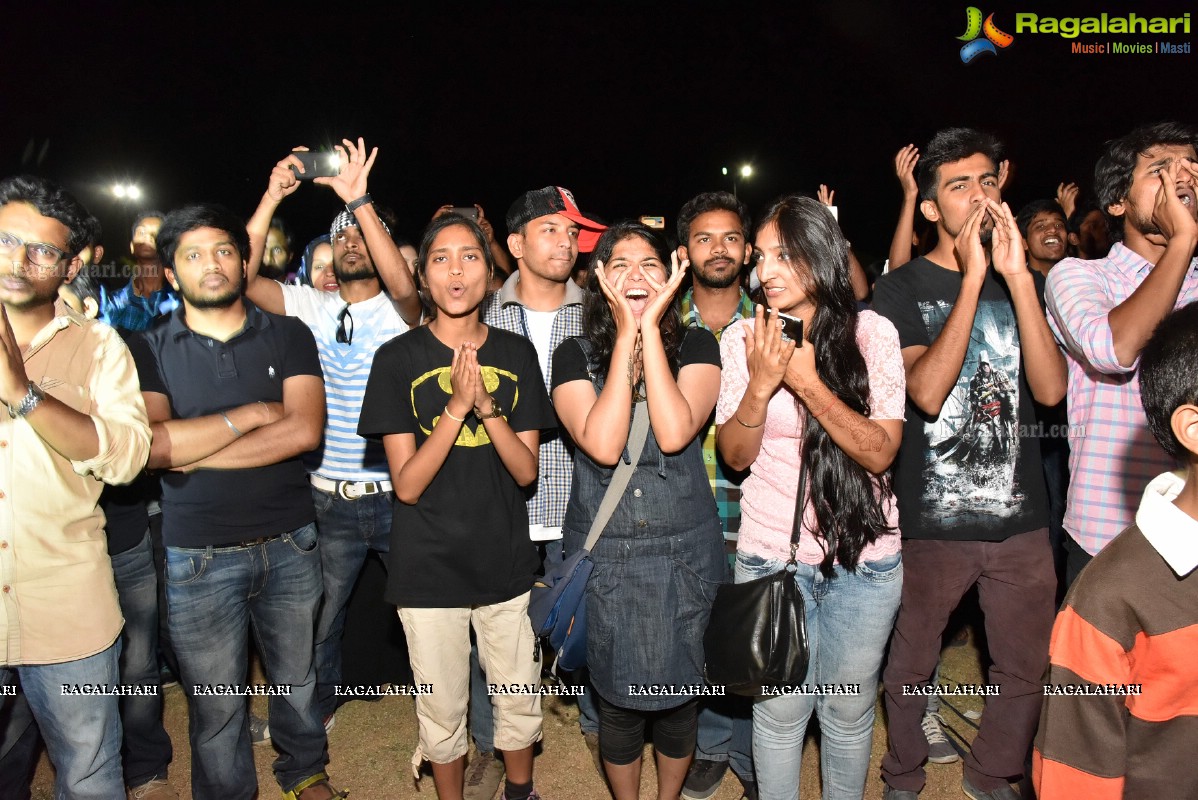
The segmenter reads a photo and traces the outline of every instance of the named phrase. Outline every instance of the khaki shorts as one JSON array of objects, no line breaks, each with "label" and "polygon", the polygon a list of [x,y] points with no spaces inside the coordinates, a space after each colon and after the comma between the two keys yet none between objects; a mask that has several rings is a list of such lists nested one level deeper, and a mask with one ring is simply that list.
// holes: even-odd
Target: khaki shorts
[{"label": "khaki shorts", "polygon": [[[416,695],[420,745],[412,762],[417,765],[423,757],[435,763],[449,763],[468,753],[467,720],[470,691],[470,625],[474,626],[481,666],[488,683],[540,688],[540,663],[534,660],[534,637],[528,615],[529,592],[505,602],[470,608],[398,608],[398,613],[405,630],[411,666],[416,684],[431,684],[431,693]],[[495,722],[494,741],[496,749],[504,751],[524,749],[542,739],[542,713],[539,692],[492,695]]]}]

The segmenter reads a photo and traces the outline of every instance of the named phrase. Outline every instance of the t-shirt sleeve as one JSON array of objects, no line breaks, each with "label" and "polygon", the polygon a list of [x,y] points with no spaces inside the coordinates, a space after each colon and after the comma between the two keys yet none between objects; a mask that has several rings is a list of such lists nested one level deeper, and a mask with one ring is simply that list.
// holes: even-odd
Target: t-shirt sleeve
[{"label": "t-shirt sleeve", "polygon": [[753,332],[753,322],[749,320],[742,320],[735,323],[723,332],[719,343],[722,366],[720,391],[715,412],[715,423],[722,425],[732,418],[738,408],[748,384],[748,374],[745,339]]},{"label": "t-shirt sleeve", "polygon": [[[931,346],[931,341],[910,287],[910,279],[900,272],[885,275],[879,278],[875,285],[873,304],[873,310],[890,321],[898,333],[900,348],[915,346]],[[915,265],[908,265],[903,269],[913,269]]]},{"label": "t-shirt sleeve", "polygon": [[285,335],[285,343],[282,379],[303,375],[310,375],[323,379],[323,372],[320,364],[317,346],[313,335],[309,328],[297,319],[275,317],[274,323],[282,325]]},{"label": "t-shirt sleeve", "polygon": [[401,348],[396,345],[397,339],[379,349],[374,358],[363,399],[357,431],[360,436],[377,439],[389,434],[416,432],[416,420],[410,405],[411,389],[411,377],[408,363]]},{"label": "t-shirt sleeve", "polygon": [[551,380],[553,389],[568,382],[579,380],[591,380],[587,370],[587,357],[579,343],[575,338],[569,338],[562,341],[555,350],[553,354]]},{"label": "t-shirt sleeve", "polygon": [[133,357],[138,376],[141,392],[152,392],[165,395],[169,394],[164,380],[161,374],[156,353],[146,336],[147,335],[136,333],[126,337],[126,342]]},{"label": "t-shirt sleeve", "polygon": [[322,292],[312,287],[301,285],[291,285],[283,284],[281,287],[286,315],[299,318],[309,325],[318,324],[321,308]]},{"label": "t-shirt sleeve", "polygon": [[544,382],[535,348],[530,341],[522,337],[517,338],[513,337],[519,352],[518,384],[519,400],[508,416],[509,425],[515,432],[552,429],[557,427],[557,420],[544,388]]},{"label": "t-shirt sleeve", "polygon": [[872,419],[904,419],[906,402],[905,369],[899,344],[899,336],[893,324],[876,313],[865,311],[860,316],[858,339],[866,365],[870,390],[870,410]]},{"label": "t-shirt sleeve", "polygon": [[691,328],[686,331],[679,351],[679,368],[694,364],[711,364],[719,367],[721,363],[719,344],[711,332],[700,328]]}]

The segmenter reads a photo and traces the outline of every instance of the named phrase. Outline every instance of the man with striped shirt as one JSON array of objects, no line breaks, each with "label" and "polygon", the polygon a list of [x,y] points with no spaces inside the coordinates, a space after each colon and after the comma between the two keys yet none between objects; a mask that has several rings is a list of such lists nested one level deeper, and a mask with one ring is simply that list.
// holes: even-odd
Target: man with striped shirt
[{"label": "man with striped shirt", "polygon": [[274,166],[267,191],[249,224],[253,250],[248,272],[247,297],[266,310],[300,318],[314,333],[325,378],[327,416],[322,447],[307,456],[320,544],[324,594],[316,630],[317,704],[328,728],[336,707],[335,687],[342,681],[341,640],[349,597],[369,551],[388,553],[393,495],[386,457],[380,442],[365,441],[356,431],[366,385],[377,348],[419,322],[420,306],[411,272],[367,193],[367,179],[378,149],[367,154],[362,138],[355,144],[346,139],[340,148],[341,172],[334,178],[316,178],[314,182],[331,187],[347,205],[330,226],[334,269],[340,288],[335,294],[304,286],[282,285],[257,273],[270,220],[282,199],[299,188],[299,179],[292,165],[303,171],[298,159],[290,155]]},{"label": "man with striped shirt", "polygon": [[1064,259],[1050,271],[1045,296],[1051,328],[1066,352],[1068,368],[1068,415],[1071,428],[1083,433],[1070,443],[1070,484],[1064,523],[1067,555],[1066,583],[1070,585],[1087,562],[1131,523],[1138,501],[1149,481],[1174,465],[1148,433],[1135,372],[1141,350],[1158,323],[1171,311],[1198,298],[1198,261],[1195,255],[1198,130],[1180,123],[1163,123],[1143,127],[1108,143],[1095,168],[1095,189],[1117,242],[1103,260]]}]

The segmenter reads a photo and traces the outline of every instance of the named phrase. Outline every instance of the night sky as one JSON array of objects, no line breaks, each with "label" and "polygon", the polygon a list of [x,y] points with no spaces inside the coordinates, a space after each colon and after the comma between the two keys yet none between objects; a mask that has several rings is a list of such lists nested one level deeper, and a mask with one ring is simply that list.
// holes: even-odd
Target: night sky
[{"label": "night sky", "polygon": [[[1016,172],[1006,194],[1014,205],[1054,193],[1060,179],[1076,180],[1087,190],[1101,142],[1141,123],[1169,118],[1195,122],[1195,55],[1083,55],[1070,53],[1070,40],[1050,34],[1017,34],[1012,46],[964,65],[959,55],[968,2],[690,3],[449,2],[334,3],[317,12],[261,8],[252,4],[27,3],[5,9],[0,57],[0,172],[38,172],[66,183],[105,224],[107,247],[125,251],[130,212],[105,192],[115,179],[136,179],[148,195],[143,204],[168,210],[188,201],[220,201],[248,217],[262,193],[271,167],[295,144],[323,148],[345,136],[362,136],[381,151],[369,187],[376,201],[394,207],[412,239],[438,205],[481,203],[500,230],[507,206],[522,191],[552,183],[572,188],[582,208],[609,220],[642,214],[672,215],[695,192],[732,187],[719,169],[751,162],[756,174],[739,191],[755,212],[784,191],[814,192],[821,181],[835,188],[845,233],[866,257],[884,256],[901,198],[893,170],[893,154],[908,141],[922,145],[941,126],[970,125],[992,130],[1005,141]],[[1168,16],[1194,9],[1192,4],[1153,0],[1074,3],[1006,0],[978,6],[1008,33],[1015,33],[1015,13]],[[306,185],[280,209],[303,242],[325,229],[340,205],[329,189]],[[1195,36],[1083,35],[1075,41],[1191,42]]]}]

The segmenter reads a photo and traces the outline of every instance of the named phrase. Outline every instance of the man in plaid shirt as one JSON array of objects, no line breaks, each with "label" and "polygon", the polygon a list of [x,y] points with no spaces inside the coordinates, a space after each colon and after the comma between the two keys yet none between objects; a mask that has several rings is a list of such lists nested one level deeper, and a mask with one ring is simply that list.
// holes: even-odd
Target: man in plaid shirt
[{"label": "man in plaid shirt", "polygon": [[1071,432],[1078,429],[1080,436],[1071,442],[1070,469],[1072,475],[1064,521],[1067,552],[1066,581],[1070,584],[1087,562],[1121,531],[1133,524],[1138,502],[1150,480],[1176,466],[1149,434],[1136,373],[1140,352],[1158,323],[1176,308],[1198,299],[1198,259],[1193,258],[1198,234],[1196,203],[1198,129],[1180,123],[1162,123],[1139,128],[1123,137],[1108,142],[1095,167],[1095,191],[1109,221],[1114,244],[1105,258],[1091,261],[1065,259],[1052,269],[1046,287],[1046,303],[1053,332],[1068,354],[1068,412]]},{"label": "man in plaid shirt", "polygon": [[[568,189],[549,186],[522,194],[507,212],[508,247],[518,266],[499,291],[488,300],[483,322],[530,338],[537,352],[547,393],[551,385],[552,352],[565,338],[582,335],[582,291],[570,277],[580,251],[590,253],[605,226],[583,216]],[[562,561],[561,527],[570,493],[573,470],[573,452],[557,432],[543,432],[539,450],[539,476],[527,506],[531,539],[543,545],[546,564]],[[478,754],[467,769],[464,799],[488,800],[495,795],[504,768],[494,755],[492,707],[475,649],[472,653],[470,725]],[[590,731],[586,730],[587,703],[580,697],[585,734],[592,735],[597,749],[597,721],[592,710]]]},{"label": "man in plaid shirt", "polygon": [[[753,250],[747,239],[751,221],[745,205],[728,192],[710,192],[697,195],[681,208],[677,225],[680,259],[690,260],[694,284],[681,298],[681,314],[684,325],[710,330],[718,340],[726,328],[739,319],[753,317],[753,304],[741,283],[742,273]],[[751,705],[742,698],[711,698],[711,702],[701,702],[696,752],[681,795],[688,800],[707,800],[717,791],[730,762],[750,796],[756,796],[748,789],[756,785],[751,756]],[[714,416],[703,439],[704,460],[727,541],[734,552],[740,524],[741,473],[732,473],[717,455]]]}]

